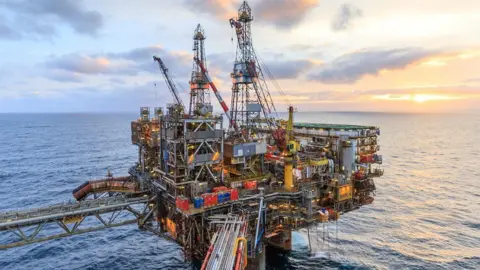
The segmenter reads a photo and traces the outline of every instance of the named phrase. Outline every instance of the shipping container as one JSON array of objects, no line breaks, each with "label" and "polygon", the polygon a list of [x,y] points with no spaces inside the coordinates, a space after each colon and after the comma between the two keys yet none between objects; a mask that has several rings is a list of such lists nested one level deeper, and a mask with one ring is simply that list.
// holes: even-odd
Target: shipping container
[{"label": "shipping container", "polygon": [[219,192],[228,190],[229,189],[225,186],[218,186],[220,187],[215,187],[213,188],[213,192]]},{"label": "shipping container", "polygon": [[231,192],[231,200],[233,201],[238,200],[239,196],[239,194],[238,189],[232,189]]},{"label": "shipping container", "polygon": [[212,199],[212,206],[214,206],[218,204],[218,197],[216,193],[212,193],[211,195]]},{"label": "shipping container", "polygon": [[225,191],[224,196],[224,202],[227,202],[231,200],[231,196],[230,191]]},{"label": "shipping container", "polygon": [[176,207],[181,210],[184,211],[190,210],[189,209],[189,202],[188,198],[182,196],[178,196],[176,200]]},{"label": "shipping container", "polygon": [[212,199],[210,195],[211,194],[206,193],[208,194],[203,194],[202,197],[204,201],[204,207],[210,207],[212,204]]},{"label": "shipping container", "polygon": [[244,188],[247,189],[252,190],[257,188],[257,181],[253,181],[255,180],[251,181],[246,181],[244,184]]},{"label": "shipping container", "polygon": [[204,205],[204,199],[201,197],[195,197],[194,200],[194,207],[198,209],[199,208],[203,207]]},{"label": "shipping container", "polygon": [[226,193],[224,192],[220,192],[216,194],[218,195],[217,196],[218,204],[221,204],[225,202],[226,200]]}]

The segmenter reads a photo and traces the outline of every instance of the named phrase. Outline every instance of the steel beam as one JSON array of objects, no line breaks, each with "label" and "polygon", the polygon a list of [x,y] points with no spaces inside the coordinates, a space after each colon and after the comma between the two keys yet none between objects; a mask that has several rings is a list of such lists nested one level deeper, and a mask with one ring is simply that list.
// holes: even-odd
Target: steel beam
[{"label": "steel beam", "polygon": [[[146,197],[131,198],[121,197],[111,197],[95,200],[82,201],[77,203],[73,203],[29,210],[20,212],[14,212],[0,213],[0,232],[8,233],[10,232],[17,237],[7,238],[9,242],[0,244],[0,250],[64,237],[108,228],[137,223],[141,219],[143,224],[149,216],[147,213],[152,213],[149,209],[147,204],[150,198]],[[48,236],[41,237],[37,237],[41,231],[46,232],[45,227],[46,224],[55,224],[63,230],[59,233],[55,232]],[[96,224],[92,225],[83,224],[85,228],[79,228],[86,217],[93,217],[100,221],[101,225]],[[134,216],[126,220],[116,221],[121,212],[128,213]],[[78,219],[70,229],[67,225],[69,222],[66,220],[73,217]],[[130,206],[135,205],[146,205],[141,211],[137,211]],[[25,234],[25,229],[34,227],[33,232],[29,235]],[[102,217],[101,214],[111,213],[110,217]]]}]

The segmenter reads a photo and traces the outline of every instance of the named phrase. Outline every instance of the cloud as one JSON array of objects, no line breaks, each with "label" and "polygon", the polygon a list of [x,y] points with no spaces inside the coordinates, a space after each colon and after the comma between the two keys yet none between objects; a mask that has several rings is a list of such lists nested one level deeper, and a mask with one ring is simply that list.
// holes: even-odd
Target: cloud
[{"label": "cloud", "polygon": [[463,82],[469,83],[476,82],[480,82],[480,78],[470,78],[472,79],[468,79]]},{"label": "cloud", "polygon": [[19,39],[21,38],[21,35],[18,33],[8,25],[6,21],[4,16],[0,15],[0,39],[18,40]]},{"label": "cloud", "polygon": [[210,73],[219,74],[224,74],[229,76],[229,73],[233,70],[234,60],[235,55],[229,52],[224,52],[226,53],[218,53],[208,54],[206,58],[207,62],[207,67]]},{"label": "cloud", "polygon": [[[314,67],[316,63],[307,59],[287,59],[283,58],[283,55],[271,54],[264,54],[266,59],[263,61],[275,79],[291,79],[296,78],[310,69]],[[224,80],[230,80],[230,73],[233,69],[234,61],[234,55],[231,53],[217,53],[207,55],[207,65],[210,73],[218,76]],[[268,79],[268,74],[262,64],[262,68],[265,78]]]},{"label": "cloud", "polygon": [[111,78],[110,81],[112,84],[125,84],[125,81],[119,78]]},{"label": "cloud", "polygon": [[363,90],[355,91],[356,94],[367,96],[394,96],[413,95],[417,94],[430,95],[436,95],[459,96],[480,96],[480,86],[451,85],[435,85],[431,86],[423,86],[402,88],[390,89],[383,89]]},{"label": "cloud", "polygon": [[[109,54],[107,55],[113,58],[117,58],[129,60],[135,62],[142,70],[147,71],[154,73],[158,73],[158,67],[153,60],[153,55],[161,57],[164,62],[170,70],[174,73],[180,73],[186,70],[190,73],[191,66],[193,62],[193,56],[190,52],[174,51],[168,51],[159,46],[151,46],[147,47],[136,48],[125,52]],[[149,67],[145,67],[146,64]]]},{"label": "cloud", "polygon": [[[445,101],[466,100],[476,100],[480,99],[480,86],[472,86],[452,85],[450,86],[428,86],[404,88],[380,89],[352,90],[348,91],[334,90],[296,90],[291,89],[286,91],[288,100],[293,104],[301,104],[305,105],[335,103],[345,103],[358,104],[372,102],[378,100],[392,101],[413,102]],[[273,96],[274,101],[282,102],[283,97],[278,95]]]},{"label": "cloud", "polygon": [[112,69],[112,64],[108,59],[101,57],[92,57],[90,56],[73,53],[69,54],[63,55],[59,57],[55,57],[51,60],[47,61],[46,66],[50,68],[62,70],[76,73],[89,74],[114,73]]},{"label": "cloud", "polygon": [[293,79],[299,77],[303,73],[307,71],[315,65],[315,63],[309,60],[284,60],[280,61],[272,61],[266,63],[267,67],[276,79]]},{"label": "cloud", "polygon": [[332,22],[331,27],[333,31],[342,31],[347,30],[351,28],[353,24],[352,21],[357,18],[363,16],[363,12],[357,7],[353,5],[349,4],[343,4],[340,8],[340,9],[334,18]]},{"label": "cloud", "polygon": [[132,61],[135,65],[136,69],[139,70],[157,74],[159,71],[158,64],[153,61],[153,55],[159,56],[163,61],[172,74],[179,76],[183,76],[191,71],[193,60],[193,56],[190,52],[176,51],[168,51],[158,45],[156,46],[152,46],[137,48],[125,52],[117,53],[110,53],[106,55],[112,59],[122,59]]},{"label": "cloud", "polygon": [[79,74],[75,72],[70,72],[63,70],[55,69],[53,70],[48,70],[44,72],[43,76],[51,80],[62,82],[79,83],[83,81],[82,76]]},{"label": "cloud", "polygon": [[49,37],[56,35],[57,27],[64,23],[78,33],[92,36],[96,36],[103,25],[103,17],[99,12],[85,9],[82,5],[82,1],[78,0],[6,0],[0,4],[2,6],[15,14],[15,19],[7,23],[5,19],[0,17],[0,38],[9,39],[34,38]]},{"label": "cloud", "polygon": [[389,70],[402,69],[412,64],[439,53],[438,51],[424,49],[417,47],[404,47],[406,48],[386,49],[376,49],[362,50],[340,56],[329,63],[321,67],[320,70],[309,75],[310,80],[319,81],[326,84],[353,84],[364,76],[369,75],[377,76],[380,71],[385,69]]},{"label": "cloud", "polygon": [[[280,29],[289,29],[298,25],[313,8],[317,6],[320,0],[259,0],[251,7],[253,16],[256,20],[270,24]],[[197,13],[198,12],[214,16],[218,19],[223,20],[233,18],[238,16],[238,11],[243,1],[237,0],[185,0],[181,3],[190,10]]]},{"label": "cloud", "polygon": [[311,44],[300,44],[297,43],[287,46],[287,49],[296,52],[301,52],[309,50],[318,47]]},{"label": "cloud", "polygon": [[159,74],[158,65],[153,61],[152,56],[157,55],[161,57],[173,75],[183,78],[190,74],[192,57],[189,53],[170,51],[165,50],[159,46],[149,46],[116,53],[92,54],[89,55],[77,53],[73,53],[57,56],[53,56],[40,65],[47,68],[44,76],[50,79],[63,82],[67,81],[72,82],[76,82],[80,81],[82,75],[122,75],[135,76],[143,72],[154,74]]},{"label": "cloud", "polygon": [[214,16],[218,19],[224,20],[229,19],[236,16],[237,10],[240,5],[240,0],[183,0],[182,3],[185,7],[193,12],[198,13],[198,12]]},{"label": "cloud", "polygon": [[320,1],[318,0],[261,0],[252,9],[253,17],[261,21],[271,24],[280,29],[290,29],[298,25],[306,16],[306,15],[316,7]]},{"label": "cloud", "polygon": [[139,107],[144,106],[163,106],[172,99],[171,95],[164,84],[157,84],[155,88],[155,81],[150,81],[146,80],[138,83],[118,85],[119,84],[103,84],[83,86],[66,85],[64,84],[47,89],[43,88],[27,88],[23,91],[14,93],[17,95],[11,95],[4,98],[0,98],[0,112],[119,112],[124,111],[137,112]]}]

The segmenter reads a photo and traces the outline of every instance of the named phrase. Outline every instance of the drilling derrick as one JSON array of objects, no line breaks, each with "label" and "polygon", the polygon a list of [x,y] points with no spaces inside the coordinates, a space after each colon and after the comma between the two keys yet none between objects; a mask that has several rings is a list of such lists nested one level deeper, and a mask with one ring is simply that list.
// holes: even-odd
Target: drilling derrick
[{"label": "drilling derrick", "polygon": [[229,20],[231,27],[235,29],[237,38],[237,45],[235,61],[231,76],[233,84],[230,117],[230,133],[225,146],[225,155],[224,164],[227,172],[226,181],[232,187],[239,187],[259,180],[264,181],[270,177],[264,163],[264,158],[267,146],[265,138],[260,136],[263,129],[272,127],[276,124],[270,120],[269,114],[275,110],[267,87],[262,87],[264,83],[253,45],[251,31],[252,13],[248,4],[244,1],[238,11],[238,18],[233,18]]},{"label": "drilling derrick", "polygon": [[195,29],[193,38],[194,42],[193,49],[194,55],[193,70],[191,75],[190,88],[190,96],[189,115],[201,115],[203,116],[207,114],[212,113],[213,109],[210,100],[209,92],[208,91],[209,87],[209,83],[201,68],[202,65],[206,70],[206,57],[204,44],[204,40],[206,39],[204,31],[199,23],[196,29]]},{"label": "drilling derrick", "polygon": [[233,122],[238,124],[244,130],[244,134],[249,137],[260,127],[266,125],[270,128],[276,125],[270,118],[269,114],[276,111],[261,69],[252,43],[251,26],[253,19],[251,9],[245,0],[238,11],[238,18],[234,18],[230,19],[230,26],[235,29],[237,40],[237,46],[236,55],[233,72],[231,74],[233,85],[232,90],[231,113],[231,118]]}]

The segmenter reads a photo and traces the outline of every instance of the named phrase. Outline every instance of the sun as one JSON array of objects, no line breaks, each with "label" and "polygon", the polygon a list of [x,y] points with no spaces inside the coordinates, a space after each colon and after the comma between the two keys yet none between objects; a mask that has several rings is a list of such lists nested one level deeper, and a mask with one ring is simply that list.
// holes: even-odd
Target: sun
[{"label": "sun", "polygon": [[445,95],[431,94],[412,94],[411,96],[410,94],[410,99],[418,103],[423,103],[427,101],[431,101],[448,100],[458,99],[455,97]]},{"label": "sun", "polygon": [[419,103],[423,103],[429,100],[436,99],[432,97],[429,97],[429,95],[419,94],[414,94],[416,95],[412,95],[411,99],[416,102]]}]

